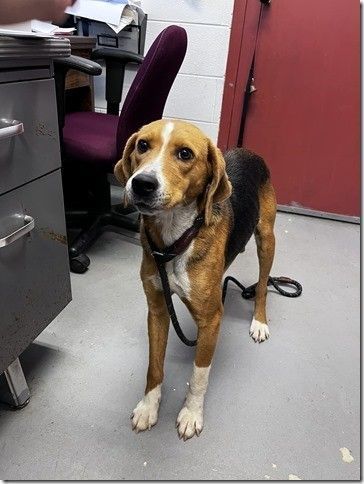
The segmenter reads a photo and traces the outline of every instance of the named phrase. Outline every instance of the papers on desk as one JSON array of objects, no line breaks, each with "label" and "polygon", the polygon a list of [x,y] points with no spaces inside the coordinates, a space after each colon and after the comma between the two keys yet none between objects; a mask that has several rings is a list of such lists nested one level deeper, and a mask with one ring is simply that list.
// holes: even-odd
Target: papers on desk
[{"label": "papers on desk", "polygon": [[48,22],[46,22],[35,20],[31,21],[17,24],[7,25],[0,25],[0,35],[5,35],[13,37],[40,37],[38,38],[50,37],[56,35],[70,35],[77,29],[73,28],[61,28]]},{"label": "papers on desk", "polygon": [[110,23],[114,25],[118,25],[123,11],[127,3],[127,0],[118,3],[101,0],[77,0],[74,5],[67,8],[66,11],[68,14],[100,21],[106,23]]},{"label": "papers on desk", "polygon": [[57,35],[70,35],[77,29],[73,28],[64,28],[56,26],[51,23],[37,20],[32,20],[31,22],[31,26],[32,32],[33,32],[50,35],[50,36]]},{"label": "papers on desk", "polygon": [[108,24],[116,33],[119,33],[121,30],[134,21],[137,22],[138,16],[136,7],[140,7],[140,1],[136,0],[77,0],[73,6],[67,8],[66,11],[69,14],[94,20]]},{"label": "papers on desk", "polygon": [[37,35],[32,32],[31,29],[31,21],[26,21],[28,22],[16,23],[17,24],[0,25],[0,35],[2,36],[21,37],[37,37]]},{"label": "papers on desk", "polygon": [[48,38],[51,36],[48,34],[31,32],[29,31],[16,30],[12,29],[7,29],[0,27],[0,36],[16,37],[29,38]]},{"label": "papers on desk", "polygon": [[118,25],[114,25],[110,23],[106,24],[117,34],[123,29],[127,26],[134,22],[134,23],[138,24],[138,13],[136,9],[133,9],[128,6],[125,6]]},{"label": "papers on desk", "polygon": [[[117,34],[124,28],[132,23],[138,23],[138,10],[141,4],[140,0],[77,0],[73,6],[66,9],[67,13],[73,15],[90,19],[105,23]],[[47,22],[37,20],[33,20],[22,24],[4,25],[0,25],[0,35],[28,37],[50,37],[56,35],[70,35],[77,29],[73,28],[62,28]]]}]

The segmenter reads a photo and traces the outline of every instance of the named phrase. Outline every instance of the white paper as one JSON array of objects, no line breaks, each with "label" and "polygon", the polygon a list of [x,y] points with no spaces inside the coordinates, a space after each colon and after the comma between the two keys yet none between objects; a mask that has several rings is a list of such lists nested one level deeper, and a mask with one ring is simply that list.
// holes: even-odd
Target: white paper
[{"label": "white paper", "polygon": [[20,32],[19,31],[31,32],[31,21],[27,21],[25,22],[18,23],[5,25],[0,25],[0,29],[3,30],[8,30]]},{"label": "white paper", "polygon": [[48,34],[31,32],[18,30],[13,30],[0,28],[0,36],[20,37],[25,38],[48,38],[52,36]]},{"label": "white paper", "polygon": [[115,26],[119,25],[121,16],[124,9],[128,2],[128,0],[118,0],[119,4],[114,1],[106,0],[77,0],[74,5],[66,9],[66,13],[73,15],[87,18],[114,25]]},{"label": "white paper", "polygon": [[121,18],[119,25],[115,25],[108,23],[106,24],[117,34],[132,22],[133,21],[126,18],[122,17]]},{"label": "white paper", "polygon": [[67,35],[74,34],[72,33],[76,31],[76,28],[71,27],[69,28],[57,27],[57,28],[53,33],[53,35],[59,35],[57,36]]},{"label": "white paper", "polygon": [[38,32],[52,34],[58,27],[48,22],[41,21],[37,20],[32,20],[31,23],[31,28],[33,32]]},{"label": "white paper", "polygon": [[123,29],[134,21],[136,24],[138,20],[138,14],[136,10],[131,8],[128,6],[126,6],[120,19],[120,21],[118,25],[114,25],[109,23],[107,25],[117,34]]},{"label": "white paper", "polygon": [[32,27],[32,31],[35,32],[47,34],[52,35],[67,35],[73,33],[76,29],[72,27],[70,28],[63,28],[53,24],[49,22],[40,21],[36,20],[32,20],[31,27]]}]

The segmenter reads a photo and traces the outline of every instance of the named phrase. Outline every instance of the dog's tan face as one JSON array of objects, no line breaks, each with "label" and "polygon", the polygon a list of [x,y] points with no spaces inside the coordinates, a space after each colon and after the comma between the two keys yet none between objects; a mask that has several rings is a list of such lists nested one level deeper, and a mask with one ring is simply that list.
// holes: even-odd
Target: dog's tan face
[{"label": "dog's tan face", "polygon": [[141,213],[151,215],[180,206],[189,204],[195,200],[200,199],[205,206],[206,222],[211,216],[212,204],[230,197],[231,187],[225,171],[225,163],[220,151],[198,128],[191,124],[179,121],[159,120],[142,127],[139,132],[132,135],[126,145],[122,159],[115,165],[115,174],[118,179],[126,188],[126,198],[128,202],[136,206]]}]

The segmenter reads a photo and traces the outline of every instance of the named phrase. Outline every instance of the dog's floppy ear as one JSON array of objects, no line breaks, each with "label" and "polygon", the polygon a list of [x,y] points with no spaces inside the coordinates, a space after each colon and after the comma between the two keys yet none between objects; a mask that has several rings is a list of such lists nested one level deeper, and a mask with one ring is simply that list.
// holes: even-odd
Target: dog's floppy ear
[{"label": "dog's floppy ear", "polygon": [[119,182],[124,186],[125,186],[132,173],[131,172],[131,161],[130,157],[135,147],[135,143],[138,133],[134,133],[128,140],[124,149],[122,157],[116,164],[114,168],[114,173]]},{"label": "dog's floppy ear", "polygon": [[232,189],[231,184],[228,178],[225,167],[225,161],[221,152],[209,139],[208,142],[208,161],[211,167],[212,178],[208,186],[205,201],[205,222],[208,226],[211,222],[213,204],[224,201],[226,199],[231,195]]}]

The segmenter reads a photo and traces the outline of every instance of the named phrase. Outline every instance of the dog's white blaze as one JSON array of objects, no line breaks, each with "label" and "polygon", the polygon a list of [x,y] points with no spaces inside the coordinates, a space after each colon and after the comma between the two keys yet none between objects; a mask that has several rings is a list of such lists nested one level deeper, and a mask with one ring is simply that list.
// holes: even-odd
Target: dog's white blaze
[{"label": "dog's white blaze", "polygon": [[163,161],[166,149],[169,143],[174,127],[174,123],[169,121],[165,125],[162,130],[162,146],[154,162],[152,163],[154,166],[153,168],[156,174],[156,176],[160,184],[160,191],[164,194],[165,181],[162,173]]},{"label": "dog's white blaze", "polygon": [[164,181],[162,170],[164,155],[174,128],[174,123],[169,121],[164,125],[162,132],[162,144],[161,148],[156,157],[153,161],[142,167],[133,174],[128,181],[126,185],[126,190],[129,195],[131,192],[131,186],[133,178],[139,174],[144,173],[154,173],[159,183],[159,191],[163,197],[165,186],[165,179]]},{"label": "dog's white blaze", "polygon": [[204,399],[208,384],[208,381],[211,365],[207,367],[199,367],[194,364],[192,376],[190,381],[189,390],[186,397],[185,403],[178,416],[177,421],[179,434],[187,438],[192,437],[195,433],[199,434],[203,426],[203,411]]},{"label": "dog's white blaze", "polygon": [[138,404],[134,410],[133,413],[132,423],[137,431],[144,430],[153,426],[157,421],[158,417],[158,413],[161,396],[161,386],[160,384],[148,392]]}]

